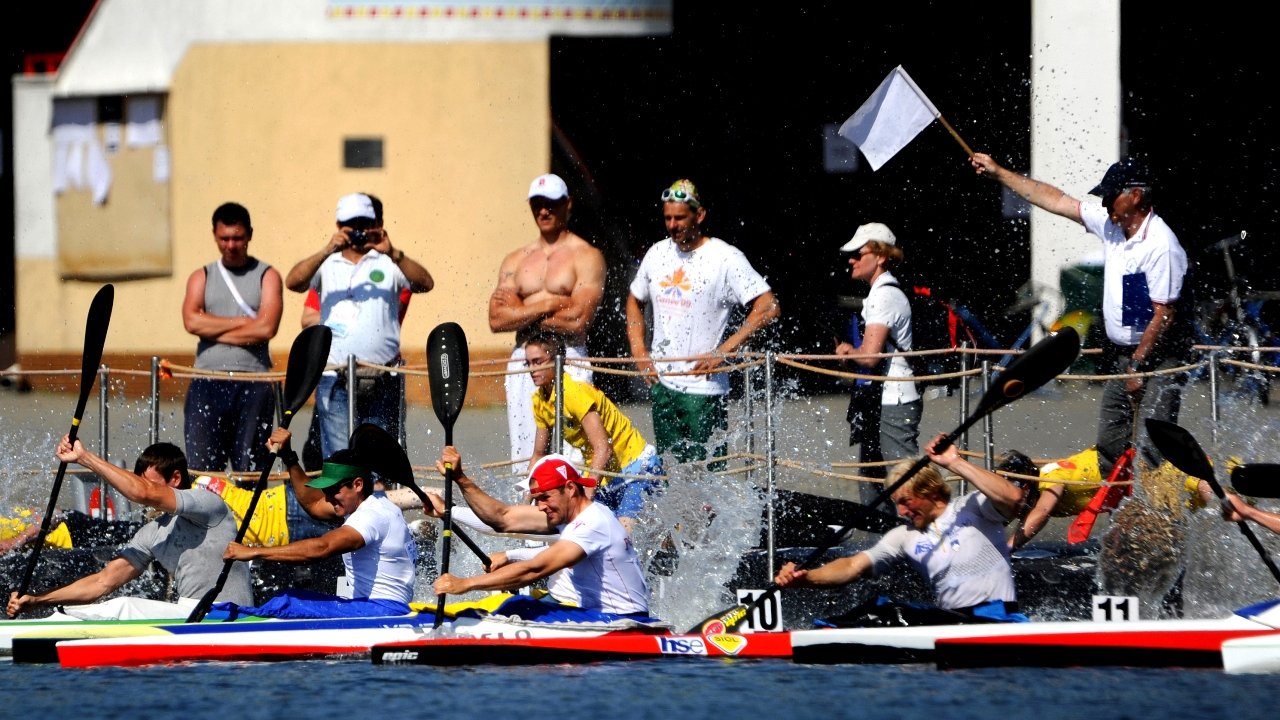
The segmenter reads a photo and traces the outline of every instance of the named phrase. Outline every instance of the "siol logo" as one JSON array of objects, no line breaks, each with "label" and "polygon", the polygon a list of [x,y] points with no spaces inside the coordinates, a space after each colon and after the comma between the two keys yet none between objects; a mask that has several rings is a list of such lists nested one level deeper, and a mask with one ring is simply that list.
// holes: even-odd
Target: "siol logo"
[{"label": "siol logo", "polygon": [[742,635],[732,634],[715,634],[706,636],[706,641],[710,643],[726,655],[736,655],[742,651],[747,645],[747,638]]},{"label": "siol logo", "polygon": [[692,636],[658,636],[659,651],[663,654],[684,655],[707,655],[706,646],[700,637]]}]

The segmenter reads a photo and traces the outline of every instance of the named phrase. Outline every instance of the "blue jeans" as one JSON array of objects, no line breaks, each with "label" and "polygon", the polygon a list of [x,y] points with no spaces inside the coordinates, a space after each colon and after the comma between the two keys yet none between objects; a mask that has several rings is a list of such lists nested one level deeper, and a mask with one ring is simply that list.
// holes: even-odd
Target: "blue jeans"
[{"label": "blue jeans", "polygon": [[[627,517],[636,518],[644,508],[646,498],[662,489],[662,481],[658,480],[617,478],[610,478],[608,483],[598,488],[593,499],[614,511],[615,515],[620,518]],[[622,469],[622,475],[664,475],[664,468],[660,454],[654,453],[646,457],[638,458]]]},{"label": "blue jeans", "polygon": [[[400,401],[403,391],[403,375],[386,373],[371,377],[357,377],[357,384],[355,422],[356,427],[366,422],[373,423],[398,438],[400,430]],[[326,459],[338,450],[347,448],[349,443],[348,414],[349,393],[344,372],[335,376],[323,375],[316,390],[316,412],[320,419],[322,456]]]},{"label": "blue jeans", "polygon": [[265,446],[274,425],[275,399],[271,383],[252,381],[234,381],[197,378],[190,383],[184,406],[184,430],[187,460],[191,470],[224,472],[229,464],[233,471],[261,471],[268,453]]}]

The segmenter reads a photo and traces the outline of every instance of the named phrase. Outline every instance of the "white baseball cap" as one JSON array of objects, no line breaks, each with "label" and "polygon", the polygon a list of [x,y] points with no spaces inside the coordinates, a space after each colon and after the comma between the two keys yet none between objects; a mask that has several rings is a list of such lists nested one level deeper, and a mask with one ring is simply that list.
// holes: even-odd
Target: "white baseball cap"
[{"label": "white baseball cap", "polygon": [[569,193],[566,183],[558,176],[554,174],[545,174],[537,177],[532,182],[529,189],[528,198],[541,197],[551,200],[558,200],[568,197]]},{"label": "white baseball cap", "polygon": [[885,224],[872,222],[859,226],[852,238],[840,248],[840,252],[855,252],[859,250],[870,241],[878,241],[888,245],[896,245],[896,236]]},{"label": "white baseball cap", "polygon": [[346,222],[358,218],[376,220],[376,214],[371,200],[367,195],[360,193],[352,193],[339,199],[336,212],[336,219],[338,223]]}]

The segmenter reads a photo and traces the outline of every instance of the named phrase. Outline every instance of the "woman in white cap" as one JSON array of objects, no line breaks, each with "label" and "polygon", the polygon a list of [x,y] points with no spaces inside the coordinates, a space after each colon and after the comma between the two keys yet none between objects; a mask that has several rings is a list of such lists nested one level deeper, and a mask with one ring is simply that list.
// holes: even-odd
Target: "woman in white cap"
[{"label": "woman in white cap", "polygon": [[[912,347],[911,305],[890,269],[905,257],[892,231],[883,223],[868,223],[858,227],[852,239],[839,249],[850,254],[851,278],[870,284],[871,288],[863,304],[861,342],[839,342],[835,354],[849,356],[865,371],[895,379],[886,381],[859,381],[853,390],[847,417],[851,425],[850,443],[860,445],[859,461],[865,463],[900,459],[919,455],[918,436],[922,410],[922,400],[915,383],[909,380],[913,375],[910,363],[901,355],[890,359],[876,356],[881,353],[910,351]],[[872,500],[879,490],[877,485],[863,484],[862,492],[864,502]],[[863,474],[874,477],[884,477],[884,466],[864,468]]]}]

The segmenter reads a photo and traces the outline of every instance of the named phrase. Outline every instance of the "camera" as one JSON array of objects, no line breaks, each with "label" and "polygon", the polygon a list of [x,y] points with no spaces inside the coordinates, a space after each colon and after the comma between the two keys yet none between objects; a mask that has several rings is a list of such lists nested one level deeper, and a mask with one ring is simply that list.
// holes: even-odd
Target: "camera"
[{"label": "camera", "polygon": [[350,244],[354,247],[361,247],[373,241],[373,239],[365,229],[352,229],[349,234],[349,238]]}]

